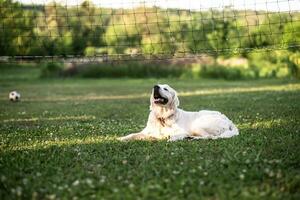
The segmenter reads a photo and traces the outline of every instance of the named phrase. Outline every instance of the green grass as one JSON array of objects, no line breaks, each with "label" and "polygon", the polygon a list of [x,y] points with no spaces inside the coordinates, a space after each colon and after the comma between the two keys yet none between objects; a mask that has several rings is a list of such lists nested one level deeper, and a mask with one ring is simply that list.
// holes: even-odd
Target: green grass
[{"label": "green grass", "polygon": [[[0,68],[0,199],[144,199],[300,199],[300,175],[300,132],[300,82],[291,80],[227,81],[219,80],[133,79],[50,79],[42,80],[38,78],[38,68]],[[208,109],[221,111],[231,118],[240,128],[240,136],[229,139],[169,142],[144,142],[140,141],[124,143],[116,141],[116,137],[141,130],[146,122],[149,108],[149,95],[152,85],[158,82],[168,83],[179,91],[182,108],[188,110]],[[8,92],[17,89],[22,94],[22,101],[18,103],[8,102]]]}]

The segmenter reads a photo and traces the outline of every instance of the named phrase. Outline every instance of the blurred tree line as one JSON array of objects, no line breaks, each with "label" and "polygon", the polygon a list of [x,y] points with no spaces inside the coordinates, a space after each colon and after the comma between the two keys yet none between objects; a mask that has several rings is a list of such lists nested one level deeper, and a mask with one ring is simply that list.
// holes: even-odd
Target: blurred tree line
[{"label": "blurred tree line", "polygon": [[88,1],[76,6],[64,6],[54,2],[46,5],[25,5],[9,0],[0,0],[0,56],[61,56],[74,55],[84,56],[107,55],[128,55],[132,56],[139,55],[143,56],[152,55],[163,56],[167,55],[206,54],[217,58],[218,56],[231,57],[233,54],[250,58],[249,52],[257,49],[266,48],[273,50],[280,48],[288,49],[288,55],[284,55],[280,60],[289,59],[298,63],[300,48],[300,13],[254,11],[250,10],[242,11],[225,8],[221,10],[210,10],[199,12],[189,10],[163,9],[156,7],[140,7],[132,9],[119,9],[99,8]]},{"label": "blurred tree line", "polygon": [[253,49],[266,47],[273,48],[289,48],[293,51],[299,51],[300,35],[300,13],[270,13],[254,11],[239,11],[226,8],[222,11],[214,10],[199,12],[193,12],[189,10],[182,10],[162,9],[155,7],[148,8],[142,7],[134,9],[114,9],[98,8],[88,1],[84,1],[81,5],[68,7],[63,6],[54,2],[46,5],[37,5],[27,6],[8,0],[0,0],[0,22],[1,26],[0,31],[1,43],[0,56],[26,55],[86,55],[91,56],[102,53],[115,54],[164,54],[189,53],[193,54],[204,53],[212,54],[216,52],[221,55],[236,53],[244,54]]}]

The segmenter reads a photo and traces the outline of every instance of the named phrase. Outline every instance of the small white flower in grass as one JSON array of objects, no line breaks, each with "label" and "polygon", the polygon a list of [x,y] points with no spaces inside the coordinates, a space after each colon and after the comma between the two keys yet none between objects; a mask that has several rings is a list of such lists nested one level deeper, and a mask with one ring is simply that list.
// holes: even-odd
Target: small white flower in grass
[{"label": "small white flower in grass", "polygon": [[32,198],[30,199],[37,199],[38,193],[37,192],[33,192],[32,194]]},{"label": "small white flower in grass", "polygon": [[187,183],[184,181],[185,180],[181,181],[181,186],[183,186]]},{"label": "small white flower in grass", "polygon": [[271,171],[268,173],[269,177],[273,177],[275,175],[273,171]]},{"label": "small white flower in grass", "polygon": [[18,186],[15,191],[16,191],[17,196],[21,196],[22,194],[22,188],[19,186]]},{"label": "small white flower in grass", "polygon": [[117,188],[113,188],[113,192],[116,193],[120,190]]},{"label": "small white flower in grass", "polygon": [[51,200],[56,199],[56,195],[54,194],[50,194],[52,195],[47,195],[47,198]]},{"label": "small white flower in grass", "polygon": [[28,183],[29,182],[27,178],[24,178],[22,181],[24,185],[27,185]]},{"label": "small white flower in grass", "polygon": [[174,174],[176,175],[180,173],[179,171],[174,170],[173,173]]},{"label": "small white flower in grass", "polygon": [[206,176],[208,175],[208,172],[203,172],[203,175]]},{"label": "small white flower in grass", "polygon": [[244,174],[240,174],[239,177],[241,180],[244,180],[245,176]]},{"label": "small white flower in grass", "polygon": [[122,163],[124,165],[126,165],[128,161],[127,160],[123,160]]},{"label": "small white flower in grass", "polygon": [[88,186],[92,188],[96,187],[94,186],[93,183],[92,179],[88,178],[85,180]]},{"label": "small white flower in grass", "polygon": [[129,182],[126,178],[123,182],[126,184],[130,183]]},{"label": "small white flower in grass", "polygon": [[199,183],[200,185],[204,185],[204,181],[202,179]]},{"label": "small white flower in grass", "polygon": [[243,169],[242,172],[245,173],[248,171],[245,169]]},{"label": "small white flower in grass", "polygon": [[266,196],[267,192],[263,191],[261,193],[260,191],[260,196]]},{"label": "small white flower in grass", "polygon": [[3,174],[1,177],[1,182],[7,181],[6,180],[6,178]]},{"label": "small white flower in grass", "polygon": [[130,187],[131,189],[135,187],[136,186],[132,183],[130,183],[129,185],[129,189]]},{"label": "small white flower in grass", "polygon": [[265,168],[264,171],[264,172],[268,174],[270,171],[270,169],[269,168]]},{"label": "small white flower in grass", "polygon": [[100,181],[100,183],[105,183],[106,179],[106,177],[105,176],[101,176]]},{"label": "small white flower in grass", "polygon": [[278,179],[282,178],[282,174],[280,170],[279,170],[276,175],[277,180]]},{"label": "small white flower in grass", "polygon": [[77,180],[72,183],[73,186],[78,186],[80,182],[81,181]]},{"label": "small white flower in grass", "polygon": [[155,185],[149,185],[148,188],[151,189],[155,189]]}]

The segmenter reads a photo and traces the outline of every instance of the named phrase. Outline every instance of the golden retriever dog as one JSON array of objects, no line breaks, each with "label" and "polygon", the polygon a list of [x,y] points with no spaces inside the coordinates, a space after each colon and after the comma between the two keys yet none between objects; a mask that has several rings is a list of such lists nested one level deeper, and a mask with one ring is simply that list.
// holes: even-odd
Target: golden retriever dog
[{"label": "golden retriever dog", "polygon": [[197,112],[189,112],[178,108],[179,102],[176,91],[168,85],[164,84],[165,85],[154,85],[150,99],[150,113],[146,127],[141,132],[130,134],[126,136],[118,138],[120,141],[139,140],[157,140],[168,139],[169,141],[173,141],[185,139],[206,139],[229,138],[239,134],[237,127],[223,114],[217,111],[202,110]]}]

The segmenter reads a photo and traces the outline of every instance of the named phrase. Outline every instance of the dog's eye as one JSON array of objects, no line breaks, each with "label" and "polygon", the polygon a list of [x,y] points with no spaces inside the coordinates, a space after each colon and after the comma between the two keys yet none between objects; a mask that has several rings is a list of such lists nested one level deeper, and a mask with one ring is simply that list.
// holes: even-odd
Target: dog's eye
[{"label": "dog's eye", "polygon": [[163,89],[166,91],[168,91],[168,89],[166,88]]}]

